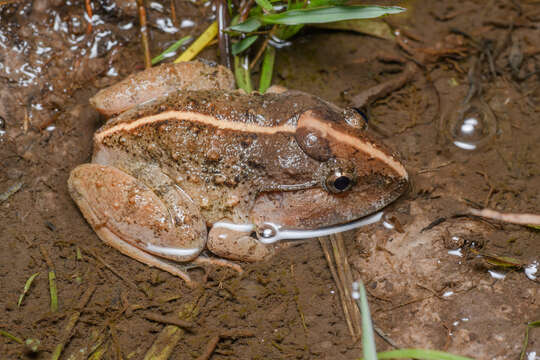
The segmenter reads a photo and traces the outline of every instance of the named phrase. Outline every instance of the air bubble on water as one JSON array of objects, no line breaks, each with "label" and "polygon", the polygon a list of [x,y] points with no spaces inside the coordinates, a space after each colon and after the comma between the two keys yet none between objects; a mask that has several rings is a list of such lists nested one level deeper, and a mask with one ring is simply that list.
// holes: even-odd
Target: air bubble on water
[{"label": "air bubble on water", "polygon": [[460,107],[456,112],[447,116],[447,132],[448,136],[454,145],[461,149],[469,151],[475,150],[492,140],[496,132],[496,119],[488,105],[479,100],[473,100],[473,101]]},{"label": "air bubble on water", "polygon": [[447,291],[441,296],[445,297],[449,297],[453,295],[455,293],[452,291]]}]

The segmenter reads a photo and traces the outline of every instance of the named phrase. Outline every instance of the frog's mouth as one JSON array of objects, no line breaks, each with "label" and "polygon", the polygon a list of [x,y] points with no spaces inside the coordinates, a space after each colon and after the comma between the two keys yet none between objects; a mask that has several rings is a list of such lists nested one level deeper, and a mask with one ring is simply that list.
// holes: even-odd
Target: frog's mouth
[{"label": "frog's mouth", "polygon": [[326,236],[354,229],[372,224],[378,222],[382,218],[383,212],[381,211],[348,223],[311,230],[287,229],[280,225],[270,222],[266,222],[257,228],[254,224],[236,224],[225,222],[216,222],[213,227],[220,227],[242,232],[251,233],[255,231],[258,241],[264,244],[272,244],[279,241],[286,240],[300,240]]}]

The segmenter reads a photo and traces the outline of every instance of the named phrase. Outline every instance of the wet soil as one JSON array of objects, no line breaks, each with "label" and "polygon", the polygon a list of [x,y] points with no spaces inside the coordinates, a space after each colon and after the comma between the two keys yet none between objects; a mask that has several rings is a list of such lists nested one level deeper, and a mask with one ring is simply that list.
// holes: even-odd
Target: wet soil
[{"label": "wet soil", "polygon": [[[399,347],[422,347],[443,350],[480,359],[517,359],[521,351],[527,322],[540,320],[539,275],[532,272],[540,257],[539,230],[465,216],[467,207],[487,207],[506,212],[539,213],[540,165],[540,77],[536,72],[540,67],[540,4],[536,1],[419,1],[407,3],[408,14],[385,19],[400,34],[399,43],[347,32],[311,30],[294,39],[291,46],[279,49],[275,83],[307,91],[344,106],[356,105],[358,93],[399,77],[405,62],[416,64],[413,78],[403,86],[368,104],[371,131],[401,153],[411,178],[410,190],[385,212],[394,229],[378,224],[346,236],[346,245],[354,276],[366,282],[374,323]],[[361,345],[349,336],[335,285],[318,242],[308,241],[285,250],[267,262],[243,265],[244,275],[225,269],[189,270],[202,281],[198,289],[189,289],[182,280],[139,263],[100,243],[67,193],[66,181],[72,168],[91,159],[91,136],[103,121],[87,102],[97,90],[143,68],[137,21],[126,2],[92,1],[95,25],[88,30],[83,1],[64,2],[51,0],[0,4],[0,244],[0,329],[23,339],[40,339],[41,345],[34,355],[16,341],[0,336],[0,359],[48,359],[57,345],[66,341],[62,359],[86,359],[96,346],[105,359],[142,359],[167,325],[147,318],[157,315],[170,319],[182,317],[194,323],[190,331],[179,330],[170,359],[194,359],[203,353],[212,337],[233,332],[219,341],[211,359],[240,358],[244,359],[305,358],[352,359],[361,356]],[[172,19],[169,1],[149,7],[152,54],[156,54],[182,35],[199,33],[211,22],[210,3],[174,1],[177,17]],[[489,265],[478,253],[513,257],[523,267],[505,268]],[[526,354],[531,360],[540,354],[540,331],[531,328]],[[48,273],[54,268],[58,292],[58,311],[51,312]],[[39,272],[19,307],[17,302],[28,277]],[[215,47],[202,52],[204,58],[217,59]],[[462,113],[478,115],[476,123],[466,122]],[[66,329],[73,314],[80,315],[73,329]],[[378,350],[393,348],[377,337]],[[80,299],[86,291],[96,288],[87,302]],[[170,34],[170,25],[181,28]]]}]

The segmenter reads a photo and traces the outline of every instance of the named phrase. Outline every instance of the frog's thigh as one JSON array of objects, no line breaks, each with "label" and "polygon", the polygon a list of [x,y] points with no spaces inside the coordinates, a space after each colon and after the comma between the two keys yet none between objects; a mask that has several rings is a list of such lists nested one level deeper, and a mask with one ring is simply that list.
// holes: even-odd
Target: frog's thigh
[{"label": "frog's thigh", "polygon": [[271,245],[266,245],[259,242],[253,237],[248,235],[244,232],[240,232],[221,227],[212,227],[208,236],[207,248],[213,253],[221,257],[233,260],[238,260],[252,262],[259,261],[272,256],[275,252],[275,247]]},{"label": "frog's thigh", "polygon": [[[172,194],[166,191],[158,192],[132,176],[114,167],[95,164],[84,164],[73,170],[68,181],[70,193],[85,217],[102,240],[121,251],[147,264],[147,256],[142,261],[140,251],[176,261],[189,261],[196,258],[205,245],[206,231],[204,222],[188,198],[180,193]],[[156,257],[149,265],[156,266],[156,261],[163,261]],[[174,208],[170,207],[171,197],[176,201]],[[126,242],[132,247],[125,247]]]}]

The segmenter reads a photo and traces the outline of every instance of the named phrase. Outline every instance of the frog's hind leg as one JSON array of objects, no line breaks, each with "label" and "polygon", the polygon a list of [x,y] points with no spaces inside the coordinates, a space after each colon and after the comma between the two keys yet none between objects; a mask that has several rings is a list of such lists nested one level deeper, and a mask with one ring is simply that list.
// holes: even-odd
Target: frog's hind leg
[{"label": "frog's hind leg", "polygon": [[[103,241],[127,255],[150,266],[154,266],[184,279],[188,284],[193,285],[188,275],[165,260],[188,262],[196,258],[205,246],[206,238],[206,227],[198,209],[186,195],[172,186],[160,182],[162,188],[156,189],[154,184],[149,186],[138,179],[115,167],[96,164],[84,164],[73,170],[68,181],[69,191],[86,219]],[[153,175],[155,180],[161,176],[150,169],[148,173]]]}]

